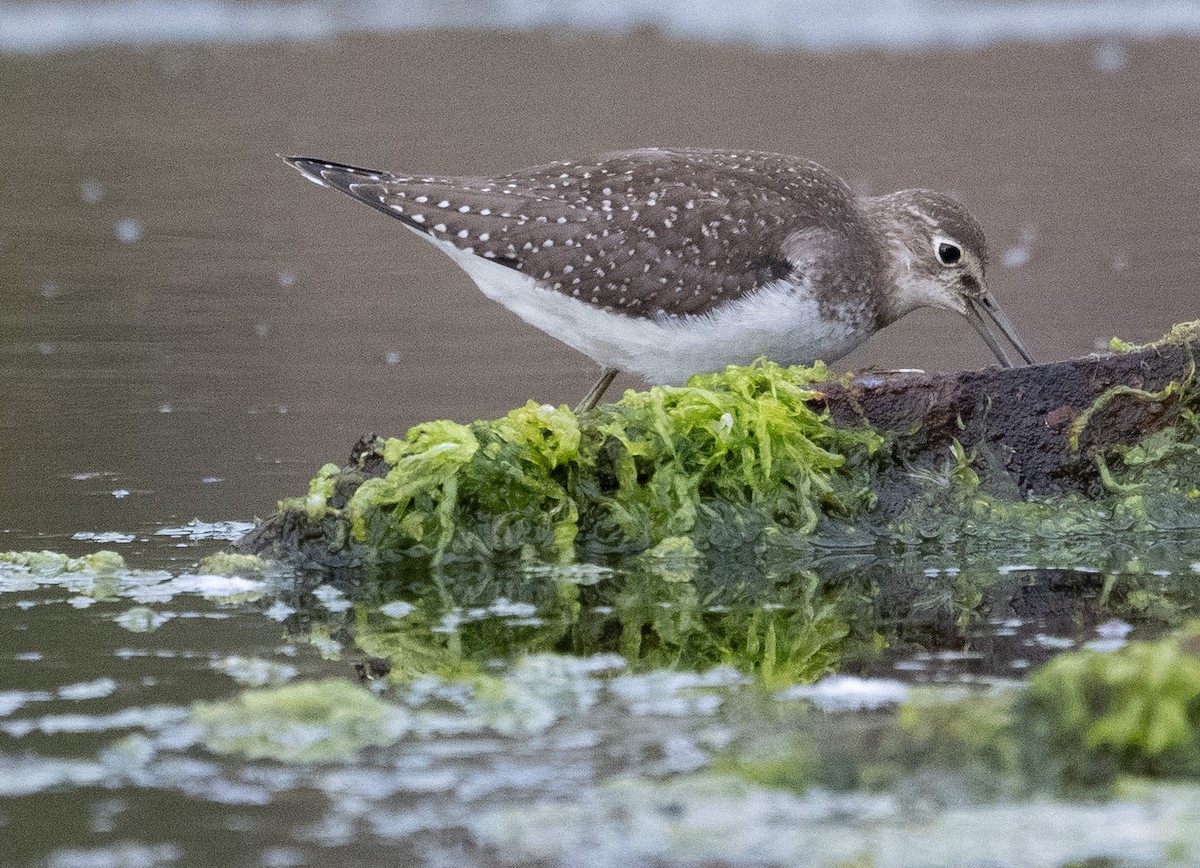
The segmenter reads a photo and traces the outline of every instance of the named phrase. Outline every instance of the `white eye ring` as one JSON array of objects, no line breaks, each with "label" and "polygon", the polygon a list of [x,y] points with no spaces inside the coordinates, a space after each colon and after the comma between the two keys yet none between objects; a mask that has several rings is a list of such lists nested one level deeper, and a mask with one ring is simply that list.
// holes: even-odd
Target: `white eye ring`
[{"label": "white eye ring", "polygon": [[959,244],[947,238],[941,237],[933,237],[932,242],[933,251],[938,262],[944,266],[951,267],[959,265],[963,259],[963,250]]}]

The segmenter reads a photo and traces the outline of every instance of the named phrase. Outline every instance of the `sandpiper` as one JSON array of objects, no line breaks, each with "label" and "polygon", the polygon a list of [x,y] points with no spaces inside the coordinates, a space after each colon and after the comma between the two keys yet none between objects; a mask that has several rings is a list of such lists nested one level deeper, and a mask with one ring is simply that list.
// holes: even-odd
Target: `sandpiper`
[{"label": "sandpiper", "polygon": [[606,154],[589,161],[560,161],[491,178],[408,176],[300,156],[282,157],[312,182],[341,191],[393,217],[449,255],[487,295],[533,325],[596,360],[604,371],[578,409],[594,407],[618,371],[633,372],[654,383],[683,383],[691,374],[766,357],[785,365],[840,358],[883,327],[919,307],[943,308],[965,315],[1004,367],[1014,363],[997,338],[1003,336],[1026,364],[1034,361],[986,285],[987,245],[979,224],[954,197],[917,188],[876,197],[855,195],[845,182],[815,162],[768,152],[649,148]]}]

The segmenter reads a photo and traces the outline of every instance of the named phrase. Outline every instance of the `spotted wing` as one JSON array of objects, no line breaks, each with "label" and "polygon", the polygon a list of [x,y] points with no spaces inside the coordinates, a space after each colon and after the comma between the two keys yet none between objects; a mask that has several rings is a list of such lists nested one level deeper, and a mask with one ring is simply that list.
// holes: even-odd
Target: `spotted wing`
[{"label": "spotted wing", "polygon": [[558,162],[496,178],[407,177],[308,158],[284,158],[313,181],[340,190],[404,222],[410,228],[526,274],[545,286],[590,304],[639,316],[696,315],[792,274],[787,241],[798,229],[829,235],[832,229],[857,219],[852,196],[843,183],[815,164],[778,155],[648,149],[609,155],[591,163]]}]

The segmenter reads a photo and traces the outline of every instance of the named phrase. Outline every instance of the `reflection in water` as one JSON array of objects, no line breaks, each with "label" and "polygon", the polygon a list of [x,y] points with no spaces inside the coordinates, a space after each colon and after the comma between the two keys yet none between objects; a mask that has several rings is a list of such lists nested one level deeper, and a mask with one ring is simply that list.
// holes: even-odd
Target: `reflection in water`
[{"label": "reflection in water", "polygon": [[[576,862],[575,813],[606,804],[616,813],[597,832],[604,851],[638,805],[678,804],[671,827],[694,842],[731,834],[719,817],[735,810],[748,843],[787,819],[789,843],[804,840],[833,858],[841,838],[883,823],[901,837],[925,828],[900,806],[922,799],[950,827],[987,818],[997,797],[1015,814],[991,817],[978,851],[999,853],[1027,792],[1058,791],[1057,764],[1024,765],[1041,742],[1024,734],[1015,675],[1085,641],[1151,636],[1195,608],[1200,552],[1194,541],[1165,557],[1127,564],[1125,571],[1034,568],[1010,561],[944,566],[923,558],[908,564],[842,556],[801,569],[732,570],[700,561],[655,561],[432,572],[401,565],[372,572],[296,575],[248,558],[219,556],[186,573],[130,569],[108,554],[75,561],[49,554],[5,558],[0,569],[0,605],[40,633],[85,617],[94,640],[85,657],[27,639],[6,651],[12,667],[52,662],[69,675],[0,691],[0,787],[19,853],[100,841],[85,826],[49,830],[41,816],[61,793],[75,793],[94,815],[118,792],[126,805],[111,822],[119,834],[142,829],[137,848],[171,847],[204,862],[217,845],[155,822],[165,809],[225,828],[243,854],[293,848],[301,862],[376,842],[413,857],[449,836],[462,842],[464,864],[521,863],[539,846]],[[1047,850],[1084,856],[1120,852],[1134,839],[1116,831],[1079,840],[1047,831]],[[1027,810],[1052,811],[1063,829],[1101,821],[1119,808],[1047,802],[1042,795]],[[1160,828],[1150,812],[1135,839],[1156,852],[1192,826]],[[644,845],[666,860],[683,858],[675,844],[640,826]],[[1079,767],[1078,784],[1099,793],[1108,779],[1103,765]],[[526,837],[548,810],[562,814],[564,833]],[[834,669],[845,673],[814,692],[786,688]],[[1193,794],[1178,788],[1170,815],[1186,816]]]}]

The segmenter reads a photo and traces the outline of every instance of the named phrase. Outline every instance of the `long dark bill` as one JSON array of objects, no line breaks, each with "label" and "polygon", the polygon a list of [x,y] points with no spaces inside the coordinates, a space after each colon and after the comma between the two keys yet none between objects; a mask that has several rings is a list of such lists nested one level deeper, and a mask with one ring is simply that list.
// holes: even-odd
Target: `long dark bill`
[{"label": "long dark bill", "polygon": [[1013,367],[1014,363],[998,340],[998,336],[1005,338],[1027,365],[1036,363],[1029,353],[1008,317],[989,293],[985,292],[980,297],[968,297],[965,316],[1004,367]]}]

